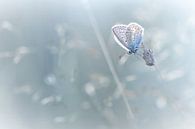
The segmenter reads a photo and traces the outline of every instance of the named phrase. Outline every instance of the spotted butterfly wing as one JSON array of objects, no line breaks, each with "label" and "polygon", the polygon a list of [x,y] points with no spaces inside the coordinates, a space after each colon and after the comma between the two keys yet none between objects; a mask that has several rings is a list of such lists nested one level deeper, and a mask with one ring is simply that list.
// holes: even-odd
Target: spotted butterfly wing
[{"label": "spotted butterfly wing", "polygon": [[118,44],[124,49],[129,52],[130,50],[128,48],[128,44],[126,34],[127,29],[127,25],[116,25],[112,27],[112,31],[114,35],[115,40],[117,43]]},{"label": "spotted butterfly wing", "polygon": [[132,53],[136,53],[137,49],[138,50],[142,43],[144,32],[144,28],[138,24],[136,23],[129,23],[131,24],[127,25],[126,36],[127,42],[128,40],[127,45],[128,49],[130,49]]},{"label": "spotted butterfly wing", "polygon": [[144,31],[144,28],[138,24],[136,23],[131,23],[128,25],[116,25],[112,27],[112,32],[113,30],[114,37],[117,43],[123,48],[130,53],[136,53],[137,49],[138,50],[142,43]]}]

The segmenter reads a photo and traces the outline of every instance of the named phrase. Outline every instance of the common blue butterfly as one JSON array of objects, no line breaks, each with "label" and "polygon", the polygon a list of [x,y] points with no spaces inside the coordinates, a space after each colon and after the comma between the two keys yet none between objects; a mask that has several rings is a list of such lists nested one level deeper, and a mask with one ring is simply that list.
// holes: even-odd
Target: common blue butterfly
[{"label": "common blue butterfly", "polygon": [[[145,48],[143,43],[144,29],[142,26],[136,23],[131,23],[127,25],[119,24],[115,25],[112,27],[112,31],[114,36],[115,41],[124,49],[129,53],[127,54],[132,54],[132,53],[142,57],[148,66],[152,66],[156,63],[155,62],[152,50],[151,49],[147,49]],[[143,46],[142,54],[140,56],[140,53],[137,53],[138,49],[142,48],[140,47]]]},{"label": "common blue butterfly", "polygon": [[125,25],[119,24],[112,27],[112,31],[114,35],[115,40],[120,46],[131,54],[134,53],[136,53],[139,48],[141,45],[143,41],[144,29],[143,27],[136,23],[131,23],[127,25]]}]

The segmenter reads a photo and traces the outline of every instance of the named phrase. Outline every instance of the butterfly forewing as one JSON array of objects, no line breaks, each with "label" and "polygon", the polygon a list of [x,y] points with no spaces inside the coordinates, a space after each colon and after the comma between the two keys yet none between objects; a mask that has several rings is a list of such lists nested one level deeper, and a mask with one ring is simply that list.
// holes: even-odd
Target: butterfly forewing
[{"label": "butterfly forewing", "polygon": [[126,35],[127,27],[126,25],[116,25],[112,27],[112,31],[114,35],[114,37],[117,43],[123,48],[128,51],[129,51],[128,46]]}]

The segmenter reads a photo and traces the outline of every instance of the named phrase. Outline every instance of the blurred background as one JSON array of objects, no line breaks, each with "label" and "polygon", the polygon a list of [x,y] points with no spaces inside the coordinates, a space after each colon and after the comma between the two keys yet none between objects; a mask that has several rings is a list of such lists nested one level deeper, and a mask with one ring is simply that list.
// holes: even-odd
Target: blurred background
[{"label": "blurred background", "polygon": [[[195,78],[195,63],[194,59],[195,49],[195,18],[194,13],[195,2],[192,0],[171,0],[91,0],[87,1],[79,0],[0,0],[0,129],[120,129],[195,129]],[[139,59],[132,54],[124,64],[120,64],[119,57],[124,51],[121,47],[116,44],[111,33],[111,27],[116,24],[127,24],[131,22],[137,22],[145,28],[144,43],[147,47],[153,49],[158,64],[159,70],[152,67],[146,66],[144,61]],[[128,116],[128,109],[119,90],[115,75],[116,75],[119,82],[124,88],[123,95],[127,100],[132,112],[131,117]],[[116,74],[111,73],[112,68],[108,64],[108,58]],[[106,59],[103,50],[105,50],[108,56]],[[102,39],[103,47],[99,41],[100,37]],[[95,33],[94,29],[99,31]]]}]

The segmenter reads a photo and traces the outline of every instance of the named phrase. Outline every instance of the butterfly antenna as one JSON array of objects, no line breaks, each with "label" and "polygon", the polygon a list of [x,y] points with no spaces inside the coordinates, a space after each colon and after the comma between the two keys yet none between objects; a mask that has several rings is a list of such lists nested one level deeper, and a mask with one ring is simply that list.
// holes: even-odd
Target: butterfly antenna
[{"label": "butterfly antenna", "polygon": [[89,2],[86,0],[84,1],[83,2],[85,8],[86,8],[90,22],[96,36],[98,40],[98,42],[102,50],[104,56],[108,65],[115,82],[117,85],[118,90],[121,91],[121,95],[124,102],[127,108],[128,112],[130,118],[133,119],[135,118],[129,103],[128,104],[128,99],[126,97],[124,93],[124,89],[122,84],[116,71],[113,64],[110,56],[108,52],[107,48],[105,44],[106,44],[103,37],[100,32],[97,22],[97,21],[91,10]]}]

